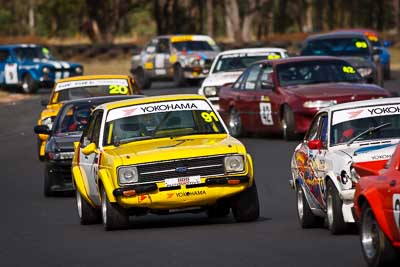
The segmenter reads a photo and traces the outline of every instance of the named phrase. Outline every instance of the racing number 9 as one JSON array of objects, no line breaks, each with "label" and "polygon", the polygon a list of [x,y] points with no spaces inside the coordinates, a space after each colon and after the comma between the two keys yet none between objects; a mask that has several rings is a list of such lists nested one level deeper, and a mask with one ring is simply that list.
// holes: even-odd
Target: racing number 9
[{"label": "racing number 9", "polygon": [[109,88],[109,93],[110,95],[114,94],[118,94],[125,95],[128,93],[128,87],[126,86],[114,85],[110,85]]},{"label": "racing number 9", "polygon": [[202,112],[201,115],[205,122],[211,123],[211,122],[215,121],[219,121],[217,117],[214,112],[209,112],[211,113],[206,112]]}]

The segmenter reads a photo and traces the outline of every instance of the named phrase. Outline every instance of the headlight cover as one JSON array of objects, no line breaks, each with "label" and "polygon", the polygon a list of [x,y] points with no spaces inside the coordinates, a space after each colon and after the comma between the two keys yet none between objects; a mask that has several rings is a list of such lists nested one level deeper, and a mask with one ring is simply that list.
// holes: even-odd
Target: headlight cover
[{"label": "headlight cover", "polygon": [[81,74],[83,73],[83,68],[79,66],[78,66],[76,67],[75,67],[74,71],[76,72],[74,73]]},{"label": "headlight cover", "polygon": [[125,167],[120,167],[118,170],[118,176],[119,184],[123,185],[125,184],[129,184],[138,182],[138,172],[137,167],[133,166],[129,166]]},{"label": "headlight cover", "polygon": [[371,75],[373,70],[371,69],[373,68],[358,68],[357,70],[362,77],[365,77]]},{"label": "headlight cover", "polygon": [[212,96],[216,96],[217,94],[217,87],[213,86],[207,86],[209,87],[204,87],[204,95],[208,97]]},{"label": "headlight cover", "polygon": [[228,173],[239,172],[243,172],[244,170],[244,159],[242,155],[233,155],[229,156],[226,156],[224,160],[225,170]]},{"label": "headlight cover", "polygon": [[306,108],[323,108],[328,107],[337,103],[337,101],[335,100],[317,100],[313,101],[307,101],[303,103],[303,106]]},{"label": "headlight cover", "polygon": [[49,74],[50,72],[50,68],[48,67],[43,67],[42,70],[43,74]]}]

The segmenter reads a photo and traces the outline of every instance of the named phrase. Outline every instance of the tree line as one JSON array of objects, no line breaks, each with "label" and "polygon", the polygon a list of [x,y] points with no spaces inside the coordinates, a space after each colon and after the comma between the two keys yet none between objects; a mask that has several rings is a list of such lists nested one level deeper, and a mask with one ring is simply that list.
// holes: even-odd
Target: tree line
[{"label": "tree line", "polygon": [[113,43],[116,37],[135,35],[156,35],[178,33],[189,33],[206,34],[229,41],[234,41],[239,43],[265,39],[276,33],[317,32],[340,28],[366,27],[382,31],[390,31],[396,33],[400,31],[399,0],[236,0],[67,0],[0,0],[0,35],[5,36],[34,35],[47,38],[58,37],[87,36],[92,43],[101,43],[106,44]]}]

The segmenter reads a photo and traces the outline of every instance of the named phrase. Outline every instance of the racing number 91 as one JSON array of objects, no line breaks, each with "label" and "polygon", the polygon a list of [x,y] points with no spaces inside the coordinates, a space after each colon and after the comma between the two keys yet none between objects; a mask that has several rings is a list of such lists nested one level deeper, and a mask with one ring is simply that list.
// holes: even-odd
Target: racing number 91
[{"label": "racing number 91", "polygon": [[110,85],[109,88],[109,93],[110,95],[117,94],[124,95],[128,94],[128,88],[127,86],[115,85]]},{"label": "racing number 91", "polygon": [[215,113],[213,112],[207,113],[209,112],[202,112],[201,115],[205,122],[210,123],[214,121],[219,121]]}]

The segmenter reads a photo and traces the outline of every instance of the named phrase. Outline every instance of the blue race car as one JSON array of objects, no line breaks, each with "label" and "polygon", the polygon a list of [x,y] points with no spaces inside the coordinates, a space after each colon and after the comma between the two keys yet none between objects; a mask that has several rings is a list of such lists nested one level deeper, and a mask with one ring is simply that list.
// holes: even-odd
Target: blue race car
[{"label": "blue race car", "polygon": [[388,47],[392,45],[390,41],[383,40],[381,39],[376,31],[369,29],[357,28],[355,29],[336,30],[335,32],[354,32],[364,34],[368,39],[373,47],[373,48],[377,48],[381,50],[382,51],[380,55],[380,62],[383,66],[384,76],[385,79],[390,79],[390,74],[391,70],[390,66],[391,60],[391,56]]},{"label": "blue race car", "polygon": [[83,74],[83,67],[81,64],[65,62],[66,61],[55,60],[52,56],[48,48],[40,45],[26,44],[18,44],[14,45],[0,45],[0,86],[17,86],[21,88],[24,93],[35,93],[38,89],[43,87],[46,88],[52,87],[58,79],[74,76],[78,76]]}]

